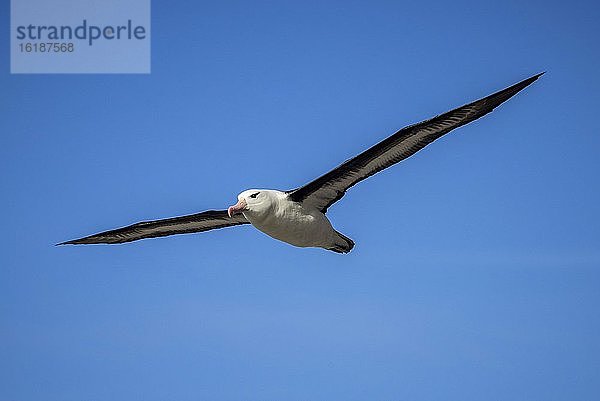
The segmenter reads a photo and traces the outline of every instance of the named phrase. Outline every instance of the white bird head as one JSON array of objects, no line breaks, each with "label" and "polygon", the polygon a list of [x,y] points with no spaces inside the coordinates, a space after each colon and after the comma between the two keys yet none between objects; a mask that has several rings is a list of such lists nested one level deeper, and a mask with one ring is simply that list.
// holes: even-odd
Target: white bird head
[{"label": "white bird head", "polygon": [[262,189],[250,189],[245,191],[244,191],[238,195],[238,201],[235,205],[228,207],[228,213],[230,217],[241,213],[262,214],[267,213],[271,208],[276,196],[275,191]]}]

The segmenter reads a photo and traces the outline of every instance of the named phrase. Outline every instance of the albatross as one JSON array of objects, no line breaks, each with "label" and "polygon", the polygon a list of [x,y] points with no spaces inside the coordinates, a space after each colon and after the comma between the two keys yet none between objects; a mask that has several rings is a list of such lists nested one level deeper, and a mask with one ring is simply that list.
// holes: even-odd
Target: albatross
[{"label": "albatross", "polygon": [[185,216],[149,221],[145,221],[58,244],[112,244],[125,243],[142,239],[200,232],[221,228],[249,224],[271,237],[298,247],[316,247],[340,253],[349,253],[354,246],[354,242],[348,237],[334,229],[326,214],[328,208],[343,197],[348,189],[363,180],[411,156],[427,145],[451,131],[485,115],[539,78],[542,72],[493,94],[445,113],[402,129],[330,171],[301,187],[286,191],[267,189],[248,189],[237,195],[237,203],[225,210],[211,210]]}]

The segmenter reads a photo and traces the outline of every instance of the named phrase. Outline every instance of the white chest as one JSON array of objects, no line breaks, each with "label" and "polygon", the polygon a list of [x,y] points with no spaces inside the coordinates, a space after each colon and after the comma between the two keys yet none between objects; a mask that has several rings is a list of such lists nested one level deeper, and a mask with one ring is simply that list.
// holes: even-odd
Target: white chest
[{"label": "white chest", "polygon": [[289,201],[286,199],[281,199],[273,203],[272,207],[264,213],[244,212],[245,217],[249,220],[252,225],[269,236],[293,245],[301,247],[321,247],[326,246],[331,243],[332,239],[336,234],[331,224],[324,214],[315,209],[311,210],[305,209],[301,204]]}]

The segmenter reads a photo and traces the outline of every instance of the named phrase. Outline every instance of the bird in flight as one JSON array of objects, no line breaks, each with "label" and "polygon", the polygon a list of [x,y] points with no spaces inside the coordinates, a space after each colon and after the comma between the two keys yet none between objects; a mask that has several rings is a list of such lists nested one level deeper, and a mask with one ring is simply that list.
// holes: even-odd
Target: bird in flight
[{"label": "bird in flight", "polygon": [[539,78],[544,73],[540,73],[486,97],[432,118],[404,128],[314,180],[296,189],[285,191],[266,189],[250,189],[239,193],[237,203],[226,210],[212,210],[185,216],[143,222],[60,243],[56,245],[77,244],[114,244],[135,241],[140,239],[199,232],[251,223],[257,229],[274,238],[298,247],[319,247],[339,253],[348,253],[355,245],[351,239],[335,230],[326,215],[328,208],[343,197],[348,189],[363,180],[411,156],[427,145],[454,129],[469,123],[485,115]]}]

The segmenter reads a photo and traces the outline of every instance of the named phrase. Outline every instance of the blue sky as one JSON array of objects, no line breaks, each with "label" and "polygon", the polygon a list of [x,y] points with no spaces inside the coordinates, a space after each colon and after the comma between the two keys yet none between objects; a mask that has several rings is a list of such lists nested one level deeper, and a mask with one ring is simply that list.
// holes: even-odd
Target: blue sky
[{"label": "blue sky", "polygon": [[[430,400],[591,400],[600,394],[600,227],[598,96],[600,90],[598,41],[600,10],[594,2],[254,2],[152,2],[152,73],[148,75],[9,75],[9,57],[0,58],[0,152],[3,217],[0,246],[0,400],[271,400],[397,399]],[[548,74],[491,114],[448,135],[407,160],[354,187],[329,213],[335,227],[358,244],[349,255],[290,247],[247,227],[112,246],[54,247],[54,243],[143,220],[175,216],[231,205],[242,190],[255,187],[291,189],[312,179],[407,124],[414,123],[476,99],[546,69]],[[7,34],[0,39],[0,52],[9,55]],[[8,2],[2,3],[2,20],[8,25]]]}]

